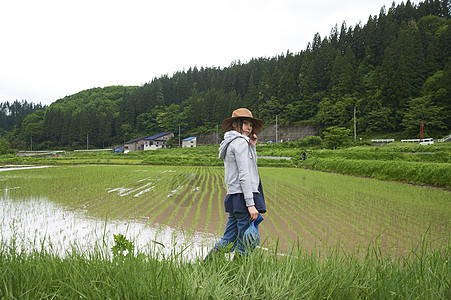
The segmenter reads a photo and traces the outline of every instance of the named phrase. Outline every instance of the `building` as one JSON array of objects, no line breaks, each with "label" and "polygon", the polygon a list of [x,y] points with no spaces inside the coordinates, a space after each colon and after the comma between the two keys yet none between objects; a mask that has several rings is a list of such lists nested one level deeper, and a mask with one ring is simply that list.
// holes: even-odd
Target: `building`
[{"label": "building", "polygon": [[166,143],[168,139],[175,135],[171,132],[165,132],[150,136],[144,136],[137,138],[131,140],[124,143],[124,152],[133,151],[153,150],[160,148],[166,148]]},{"label": "building", "polygon": [[182,142],[182,148],[189,147],[196,147],[196,142],[197,138],[195,137],[188,137],[190,138],[183,139]]},{"label": "building", "polygon": [[144,140],[144,150],[153,150],[161,148],[166,148],[166,141],[175,135],[171,132],[164,132],[152,136],[146,137]]},{"label": "building", "polygon": [[131,140],[124,143],[124,152],[133,151],[140,151],[144,150],[144,138],[146,138],[149,136],[141,136],[143,137],[136,138]]}]

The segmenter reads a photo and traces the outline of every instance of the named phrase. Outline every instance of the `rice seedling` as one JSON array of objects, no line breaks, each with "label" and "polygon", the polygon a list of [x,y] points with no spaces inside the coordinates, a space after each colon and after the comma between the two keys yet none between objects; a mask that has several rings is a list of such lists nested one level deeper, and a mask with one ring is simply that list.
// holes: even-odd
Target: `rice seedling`
[{"label": "rice seedling", "polygon": [[0,182],[0,227],[2,234],[0,245],[0,296],[7,298],[151,298],[209,298],[233,299],[251,296],[258,299],[278,298],[333,299],[416,298],[449,299],[451,267],[449,263],[450,248],[451,191],[299,169],[259,168],[269,209],[260,228],[262,244],[247,260],[235,261],[220,258],[208,266],[201,263],[202,257],[221,233],[225,224],[223,172],[222,167],[169,166],[83,166],[71,165],[3,172]]},{"label": "rice seedling", "polygon": [[[326,248],[338,244],[350,251],[360,251],[371,243],[379,243],[383,252],[396,248],[400,255],[408,250],[412,244],[418,241],[420,235],[428,230],[428,236],[440,245],[449,241],[449,226],[451,218],[451,197],[449,191],[326,173],[300,169],[261,168],[261,175],[268,206],[268,212],[261,227],[262,240],[266,241],[265,247],[272,246],[277,242],[281,250],[286,251],[295,243],[300,242],[307,250],[321,246]],[[150,227],[167,225],[178,231],[190,234],[206,233],[219,236],[222,232],[225,221],[223,201],[226,192],[223,183],[223,169],[219,167],[171,166],[63,166],[48,168],[7,172],[0,182],[0,189],[11,199],[47,199],[69,210],[83,212],[92,217],[100,219],[136,220]]]}]

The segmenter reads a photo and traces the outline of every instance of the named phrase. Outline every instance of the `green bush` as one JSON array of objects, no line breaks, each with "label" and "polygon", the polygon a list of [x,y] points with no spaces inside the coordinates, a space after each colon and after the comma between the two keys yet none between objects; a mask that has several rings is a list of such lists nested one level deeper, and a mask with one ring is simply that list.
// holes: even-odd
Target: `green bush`
[{"label": "green bush", "polygon": [[302,145],[307,146],[319,146],[323,142],[321,138],[318,136],[309,136],[302,139]]},{"label": "green bush", "polygon": [[7,153],[11,153],[10,147],[10,143],[5,139],[4,138],[0,138],[0,155],[7,154]]}]

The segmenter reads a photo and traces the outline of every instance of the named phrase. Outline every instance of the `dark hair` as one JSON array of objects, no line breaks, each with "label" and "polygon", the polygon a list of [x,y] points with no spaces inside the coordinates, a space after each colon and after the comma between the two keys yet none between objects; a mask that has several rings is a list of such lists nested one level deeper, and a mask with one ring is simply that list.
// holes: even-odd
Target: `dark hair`
[{"label": "dark hair", "polygon": [[253,123],[251,124],[255,123],[249,118],[245,117],[240,117],[236,119],[233,121],[237,123],[237,128],[236,128],[238,132],[242,133],[243,131],[243,126],[244,120],[249,120]]}]

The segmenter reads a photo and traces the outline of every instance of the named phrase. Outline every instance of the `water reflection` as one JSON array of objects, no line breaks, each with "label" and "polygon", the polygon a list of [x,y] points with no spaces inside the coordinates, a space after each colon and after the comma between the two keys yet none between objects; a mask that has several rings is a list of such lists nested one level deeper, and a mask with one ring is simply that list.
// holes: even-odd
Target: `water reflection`
[{"label": "water reflection", "polygon": [[135,249],[141,252],[148,253],[149,249],[161,256],[166,256],[178,253],[184,249],[182,255],[183,259],[191,260],[197,257],[202,257],[215,241],[214,235],[203,233],[186,233],[178,231],[168,226],[160,226],[156,223],[151,226],[143,222],[118,220],[100,220],[88,216],[85,211],[76,211],[70,210],[45,198],[37,198],[22,200],[13,200],[7,197],[8,191],[4,191],[4,195],[0,197],[0,229],[3,241],[10,245],[13,235],[18,245],[28,250],[51,250],[62,256],[74,246],[83,251],[92,251],[96,245],[106,245],[106,249],[110,249],[114,244],[113,234],[123,234],[127,239],[134,241]]},{"label": "water reflection", "polygon": [[24,165],[0,165],[0,172],[5,171],[19,170],[34,169],[47,168],[52,166],[42,166]]}]

